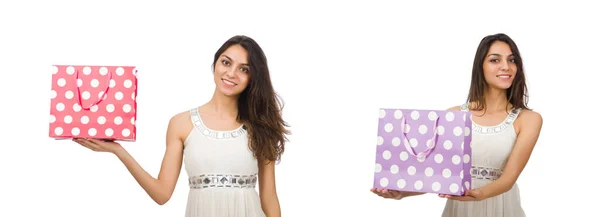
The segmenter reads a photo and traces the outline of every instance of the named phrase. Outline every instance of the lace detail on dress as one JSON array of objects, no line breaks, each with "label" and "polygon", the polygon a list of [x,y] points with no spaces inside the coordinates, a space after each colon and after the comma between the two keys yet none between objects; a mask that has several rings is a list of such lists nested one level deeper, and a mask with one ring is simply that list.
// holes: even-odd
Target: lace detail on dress
[{"label": "lace detail on dress", "polygon": [[190,113],[192,121],[195,127],[204,135],[211,138],[216,139],[230,139],[245,135],[246,131],[242,125],[238,128],[234,130],[228,131],[219,131],[210,129],[206,127],[201,118],[197,108],[195,108],[190,110]]},{"label": "lace detail on dress", "polygon": [[[478,124],[473,121],[472,123],[473,127],[472,126],[473,131],[483,134],[493,134],[501,132],[513,124],[513,123],[517,117],[521,109],[512,109],[509,113],[508,115],[503,122],[497,125],[493,126],[483,126]],[[469,108],[467,103],[466,103],[461,106],[461,110],[464,111],[469,111]]]}]

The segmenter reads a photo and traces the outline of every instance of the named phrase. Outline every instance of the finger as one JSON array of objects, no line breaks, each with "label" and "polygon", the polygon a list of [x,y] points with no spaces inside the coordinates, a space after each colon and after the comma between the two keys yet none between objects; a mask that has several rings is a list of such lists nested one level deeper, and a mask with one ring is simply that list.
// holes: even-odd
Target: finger
[{"label": "finger", "polygon": [[94,151],[99,151],[99,146],[92,142],[88,140],[84,139],[78,139],[79,143],[88,148]]}]

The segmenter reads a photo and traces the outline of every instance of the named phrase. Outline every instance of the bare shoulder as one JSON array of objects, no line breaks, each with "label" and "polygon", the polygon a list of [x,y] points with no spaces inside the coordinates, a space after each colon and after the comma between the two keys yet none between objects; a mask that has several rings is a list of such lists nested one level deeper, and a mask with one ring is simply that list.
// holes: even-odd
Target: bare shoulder
[{"label": "bare shoulder", "polygon": [[184,111],[177,113],[172,116],[169,121],[168,128],[168,132],[174,136],[178,137],[179,139],[184,140],[193,126],[191,121],[191,117],[189,111]]},{"label": "bare shoulder", "polygon": [[522,109],[519,114],[519,115],[515,121],[515,125],[517,125],[518,131],[519,132],[526,131],[524,132],[532,133],[536,134],[539,133],[542,127],[543,123],[543,119],[540,113],[531,110],[523,109]]},{"label": "bare shoulder", "polygon": [[454,106],[447,109],[445,110],[456,111],[461,111],[461,105],[456,105],[458,106]]}]

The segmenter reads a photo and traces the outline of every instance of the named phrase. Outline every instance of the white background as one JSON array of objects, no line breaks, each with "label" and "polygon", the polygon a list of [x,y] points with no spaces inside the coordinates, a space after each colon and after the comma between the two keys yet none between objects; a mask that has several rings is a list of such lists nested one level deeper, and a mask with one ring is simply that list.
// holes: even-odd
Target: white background
[{"label": "white background", "polygon": [[434,194],[399,201],[385,200],[371,193],[378,112],[379,107],[442,109],[461,104],[467,95],[473,58],[480,38],[503,31],[516,41],[523,56],[530,93],[530,106],[544,117],[543,130],[529,163],[519,180],[523,206],[528,216],[591,216],[597,209],[598,182],[593,176],[598,167],[597,113],[591,102],[597,101],[597,55],[600,35],[595,21],[600,20],[597,8],[576,1],[532,3],[502,1],[458,3],[454,1],[427,2],[416,4],[385,3],[376,1],[328,3],[280,3],[216,1],[197,3],[174,1],[159,3],[123,1],[5,1],[0,4],[0,128],[0,216],[183,216],[187,197],[187,176],[183,170],[172,199],[164,206],[155,205],[115,156],[109,154],[95,153],[69,141],[55,141],[48,138],[49,99],[52,64],[135,65],[139,68],[138,142],[122,144],[153,176],[157,176],[165,147],[164,136],[169,118],[173,115],[209,101],[214,87],[210,66],[214,53],[225,40],[236,34],[245,34],[257,40],[267,55],[274,85],[285,101],[284,115],[293,132],[282,161],[277,167],[277,184],[283,216],[440,216],[445,202]]}]

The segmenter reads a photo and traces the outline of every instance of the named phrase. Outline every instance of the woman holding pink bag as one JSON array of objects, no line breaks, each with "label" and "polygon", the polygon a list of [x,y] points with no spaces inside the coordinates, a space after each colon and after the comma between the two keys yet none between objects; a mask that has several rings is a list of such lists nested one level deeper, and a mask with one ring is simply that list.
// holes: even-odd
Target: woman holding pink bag
[{"label": "woman holding pink bag", "polygon": [[[530,157],[539,136],[543,123],[541,115],[527,107],[527,89],[521,56],[517,46],[511,38],[504,34],[497,34],[484,37],[480,43],[475,56],[469,93],[467,103],[447,109],[455,111],[468,111],[472,113],[472,167],[470,172],[472,179],[472,190],[467,190],[464,196],[442,195],[438,196],[448,199],[442,214],[443,217],[485,217],[500,216],[525,217],[525,212],[521,206],[519,189],[516,181],[526,165]],[[384,198],[399,199],[424,193],[403,192],[380,189],[370,189],[376,194]]]},{"label": "woman holding pink bag", "polygon": [[[157,179],[147,173],[120,144],[92,139],[74,139],[74,141],[94,151],[113,153],[120,159],[140,185],[155,202],[161,205],[166,203],[173,193],[183,162],[189,178],[189,192],[186,217],[218,216],[223,217],[232,217],[243,216],[247,217],[280,216],[281,212],[275,184],[274,164],[281,158],[288,133],[287,126],[281,115],[281,105],[271,83],[267,61],[262,49],[253,39],[245,36],[235,36],[226,41],[215,54],[213,64],[214,81],[216,85],[212,99],[205,104],[174,115],[169,122],[166,137],[166,151]],[[254,188],[259,187],[260,195]]]}]

